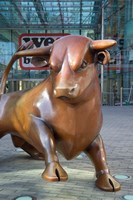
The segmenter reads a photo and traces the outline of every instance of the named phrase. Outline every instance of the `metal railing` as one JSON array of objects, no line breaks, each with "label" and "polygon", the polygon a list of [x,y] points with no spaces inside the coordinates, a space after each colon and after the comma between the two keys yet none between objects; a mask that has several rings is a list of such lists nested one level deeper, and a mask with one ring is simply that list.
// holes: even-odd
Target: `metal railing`
[{"label": "metal railing", "polygon": [[114,97],[114,93],[112,92],[103,92],[102,95],[102,104],[105,105],[114,106],[115,104]]},{"label": "metal railing", "polygon": [[121,87],[120,90],[120,106],[127,105],[133,105],[133,85],[129,88],[125,88]]},{"label": "metal railing", "polygon": [[[133,87],[130,88],[120,88],[120,90],[119,94],[114,94],[114,92],[106,92],[104,91],[102,95],[102,103],[103,105],[114,106],[132,105],[133,105]],[[47,78],[47,76],[44,78],[38,79],[34,78],[30,79],[8,79],[6,83],[6,91],[7,93],[16,91],[21,90],[31,89],[32,88],[39,84],[39,83]],[[116,97],[117,95],[117,99]]]},{"label": "metal railing", "polygon": [[45,79],[14,79],[10,80],[11,79],[7,80],[6,85],[6,89],[5,89],[7,93],[16,91],[21,90],[31,89],[32,88],[37,85],[42,81]]}]

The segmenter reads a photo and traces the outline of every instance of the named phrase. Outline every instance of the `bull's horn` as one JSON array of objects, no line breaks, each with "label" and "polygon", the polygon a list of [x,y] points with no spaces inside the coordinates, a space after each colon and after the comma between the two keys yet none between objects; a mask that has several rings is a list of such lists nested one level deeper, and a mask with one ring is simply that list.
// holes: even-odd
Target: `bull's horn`
[{"label": "bull's horn", "polygon": [[90,49],[95,50],[103,50],[111,47],[115,45],[116,45],[116,41],[114,40],[106,39],[108,40],[96,40],[92,41],[90,45]]}]

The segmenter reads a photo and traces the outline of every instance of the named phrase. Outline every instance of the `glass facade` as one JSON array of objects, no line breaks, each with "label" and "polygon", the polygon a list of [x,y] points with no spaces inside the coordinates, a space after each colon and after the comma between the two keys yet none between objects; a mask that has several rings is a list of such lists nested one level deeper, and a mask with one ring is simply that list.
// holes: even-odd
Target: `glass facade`
[{"label": "glass facade", "polygon": [[133,102],[133,28],[132,30],[133,24],[133,0],[123,0],[119,1],[111,0],[106,2],[104,6],[104,33],[105,37],[115,39],[117,42],[117,46],[110,51],[111,53],[111,60],[110,64],[106,67],[104,74],[105,75],[104,86],[104,91],[108,92],[108,93],[112,94],[111,100],[111,102],[113,97],[113,104],[118,105],[119,105],[120,102],[124,104],[132,104]]},{"label": "glass facade", "polygon": [[[103,87],[103,104],[108,105],[120,105],[121,100],[123,104],[131,104],[133,101],[133,27],[133,0],[89,0],[91,1],[85,0],[6,0],[2,1],[0,0],[0,78],[4,70],[11,57],[18,47],[19,46],[18,39],[21,34],[31,33],[48,33],[46,34],[55,33],[67,33],[71,34],[84,35],[93,39],[110,38],[117,40],[117,46],[110,50],[111,58],[110,65],[104,66]],[[46,71],[42,71],[22,70],[19,66],[19,62],[16,62],[13,67],[9,76],[9,80],[38,78],[42,78],[49,73]],[[99,78],[102,76],[99,72]]]}]

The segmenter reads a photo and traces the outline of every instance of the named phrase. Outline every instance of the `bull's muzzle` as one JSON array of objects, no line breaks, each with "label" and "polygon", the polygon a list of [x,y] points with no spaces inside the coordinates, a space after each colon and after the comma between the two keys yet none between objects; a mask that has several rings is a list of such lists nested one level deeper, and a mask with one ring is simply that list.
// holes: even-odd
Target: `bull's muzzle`
[{"label": "bull's muzzle", "polygon": [[79,87],[76,83],[76,85],[67,87],[56,87],[54,90],[54,95],[56,98],[67,99],[76,98],[78,96],[79,92]]}]

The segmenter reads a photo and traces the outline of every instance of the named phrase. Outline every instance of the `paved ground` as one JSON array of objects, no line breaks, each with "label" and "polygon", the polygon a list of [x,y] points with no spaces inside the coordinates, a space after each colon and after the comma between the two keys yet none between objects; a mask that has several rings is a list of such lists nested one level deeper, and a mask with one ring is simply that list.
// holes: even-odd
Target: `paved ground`
[{"label": "paved ground", "polygon": [[60,156],[60,161],[62,165],[67,172],[69,176],[69,180],[67,182],[51,183],[42,180],[41,176],[44,166],[44,161],[39,161],[33,160],[27,156],[25,152],[16,151],[12,144],[9,136],[6,136],[0,140],[0,200],[11,200],[15,197],[22,195],[29,195],[37,197],[37,200],[104,200],[116,200],[121,199],[123,195],[131,194],[133,195],[133,106],[125,106],[123,107],[103,107],[104,121],[103,127],[101,133],[104,140],[107,156],[108,164],[110,167],[112,174],[125,175],[131,176],[131,179],[127,180],[120,180],[122,187],[121,191],[115,193],[105,192],[100,190],[95,187],[95,178],[94,169],[90,161],[87,157],[83,155],[71,161],[67,161]]}]

